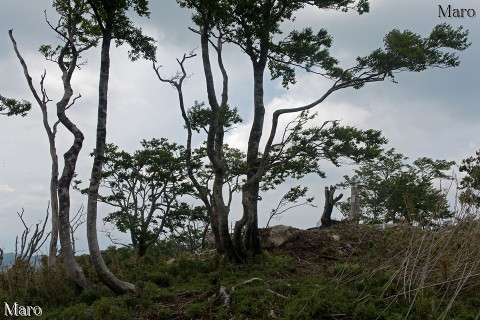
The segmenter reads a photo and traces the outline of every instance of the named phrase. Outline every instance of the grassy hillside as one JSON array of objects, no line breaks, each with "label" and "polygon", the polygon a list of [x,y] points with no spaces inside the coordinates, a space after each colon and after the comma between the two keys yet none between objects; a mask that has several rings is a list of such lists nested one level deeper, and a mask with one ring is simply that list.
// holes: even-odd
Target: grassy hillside
[{"label": "grassy hillside", "polygon": [[176,254],[167,244],[160,244],[151,250],[147,256],[136,261],[127,250],[111,248],[103,254],[111,270],[121,278],[135,283],[138,289],[135,294],[116,296],[98,282],[87,255],[79,258],[92,287],[80,294],[67,280],[64,272],[58,272],[45,268],[35,271],[24,265],[17,265],[0,276],[0,301],[17,302],[24,305],[40,305],[44,311],[41,319],[355,319],[477,319],[480,311],[480,224],[475,221],[465,221],[457,226],[437,231],[426,231],[406,226],[383,228],[379,227],[342,224],[326,229],[301,230],[296,239],[278,248],[265,248],[263,255],[250,263],[238,266],[226,262],[211,250],[194,255],[184,253]]}]

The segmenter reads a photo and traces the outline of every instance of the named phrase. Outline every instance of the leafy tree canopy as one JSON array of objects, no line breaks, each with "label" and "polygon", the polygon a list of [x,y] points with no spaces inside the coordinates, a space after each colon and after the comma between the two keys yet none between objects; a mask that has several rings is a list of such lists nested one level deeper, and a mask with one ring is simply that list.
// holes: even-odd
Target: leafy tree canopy
[{"label": "leafy tree canopy", "polygon": [[130,20],[128,12],[132,9],[137,14],[141,17],[149,17],[150,13],[148,8],[149,0],[86,0],[93,10],[93,14],[97,21],[97,27],[101,34],[111,31],[118,47],[126,42],[130,46],[129,57],[132,61],[142,58],[153,61],[156,61],[155,55],[156,48],[154,44],[155,40],[151,37],[144,35],[142,29],[134,26],[133,22]]},{"label": "leafy tree canopy", "polygon": [[476,208],[480,207],[480,150],[476,152],[476,156],[467,158],[463,160],[459,168],[460,172],[464,172],[466,175],[461,179],[460,186],[462,190],[460,196],[460,202],[465,205],[470,206],[476,207]]},{"label": "leafy tree canopy", "polygon": [[[338,185],[343,187],[354,186],[358,188],[360,200],[360,219],[366,222],[378,223],[383,222],[396,222],[403,219],[410,223],[417,223],[423,226],[434,224],[438,220],[452,217],[445,195],[433,185],[436,179],[449,179],[446,173],[455,163],[444,160],[434,160],[425,157],[415,160],[412,165],[404,163],[408,158],[399,153],[396,153],[395,149],[390,149],[376,158],[361,165],[352,177],[345,176],[343,182]],[[346,213],[350,208],[350,203],[341,203],[341,210]]]},{"label": "leafy tree canopy", "polygon": [[176,0],[182,6],[196,9],[192,20],[201,28],[214,29],[228,42],[236,44],[251,58],[254,65],[267,61],[272,79],[281,78],[283,86],[287,88],[296,82],[295,69],[298,68],[315,73],[336,81],[344,87],[361,88],[366,82],[381,81],[389,77],[393,82],[395,73],[403,71],[421,71],[431,67],[454,67],[459,65],[458,55],[448,49],[463,51],[468,47],[468,31],[445,24],[437,25],[427,38],[410,31],[392,30],[384,37],[384,48],[376,49],[366,56],[357,58],[357,65],[347,69],[340,67],[337,59],[331,56],[329,50],[332,44],[332,39],[327,30],[321,29],[315,32],[312,28],[292,31],[282,39],[281,23],[288,20],[295,20],[294,12],[309,6],[324,9],[345,11],[354,10],[361,14],[369,12],[369,0],[311,1],[267,1],[245,0],[241,1],[225,0],[221,1],[203,0]]},{"label": "leafy tree canopy", "polygon": [[[146,249],[157,240],[162,233],[166,232],[166,228],[175,229],[185,217],[185,204],[180,204],[179,197],[192,193],[191,184],[186,175],[184,148],[163,138],[141,141],[142,149],[131,153],[119,149],[116,145],[107,144],[102,174],[102,185],[106,192],[99,194],[99,201],[108,204],[117,210],[108,214],[104,221],[114,224],[118,230],[124,233],[130,233],[134,247],[139,255],[143,255]],[[86,188],[83,193],[89,192]]]},{"label": "leafy tree canopy", "polygon": [[[208,129],[212,112],[210,108],[205,107],[205,103],[201,102],[195,101],[193,106],[189,109],[187,113],[190,123],[192,130],[199,132],[202,130],[208,134]],[[228,105],[220,107],[220,124],[224,127],[226,131],[232,128],[235,124],[243,122],[241,118],[238,114],[238,108],[232,108]]]},{"label": "leafy tree canopy", "polygon": [[339,121],[327,121],[318,126],[305,127],[308,121],[314,118],[317,114],[311,114],[306,110],[286,126],[283,136],[281,141],[273,145],[261,187],[263,191],[269,190],[282,183],[289,177],[299,179],[310,173],[315,173],[324,178],[325,174],[321,167],[321,161],[326,160],[337,166],[346,161],[357,163],[372,159],[380,154],[382,145],[387,142],[379,130],[361,130],[351,126],[341,126]]},{"label": "leafy tree canopy", "polygon": [[299,67],[308,71],[312,71],[316,68],[322,68],[326,71],[330,72],[335,69],[338,61],[329,54],[332,40],[327,31],[323,29],[315,33],[311,28],[306,28],[300,31],[294,30],[282,40],[275,42],[276,37],[283,34],[281,27],[282,22],[295,19],[294,12],[308,6],[312,6],[322,9],[339,10],[344,11],[355,10],[360,14],[370,11],[368,0],[357,1],[353,0],[299,1],[264,1],[244,0],[240,1],[226,0],[221,1],[203,0],[176,0],[183,7],[194,8],[196,12],[193,17],[193,21],[202,28],[206,27],[210,29],[217,28],[227,42],[236,44],[256,62],[261,63],[268,57],[268,65],[273,79],[281,77],[284,86],[295,83],[295,67]]},{"label": "leafy tree canopy", "polygon": [[23,117],[27,115],[28,111],[30,111],[32,106],[31,103],[25,100],[21,100],[21,101],[14,99],[5,97],[1,95],[0,96],[0,115],[12,116],[16,115],[20,115]]},{"label": "leafy tree canopy", "polygon": [[63,64],[64,68],[68,70],[72,60],[76,61],[81,58],[80,53],[98,45],[101,34],[100,29],[92,17],[89,6],[85,0],[55,0],[52,5],[60,16],[56,26],[52,25],[48,19],[47,13],[45,11],[45,17],[49,25],[56,33],[64,44],[54,47],[48,44],[40,46],[39,51],[46,59],[54,62]]}]

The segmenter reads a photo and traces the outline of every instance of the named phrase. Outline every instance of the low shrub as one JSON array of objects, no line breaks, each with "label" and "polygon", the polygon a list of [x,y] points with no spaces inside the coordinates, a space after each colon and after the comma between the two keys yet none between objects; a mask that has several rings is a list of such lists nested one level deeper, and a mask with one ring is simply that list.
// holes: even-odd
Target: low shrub
[{"label": "low shrub", "polygon": [[132,316],[131,311],[124,305],[122,300],[118,298],[110,297],[103,297],[94,303],[91,307],[93,320],[103,320],[107,319],[124,320],[131,320]]}]

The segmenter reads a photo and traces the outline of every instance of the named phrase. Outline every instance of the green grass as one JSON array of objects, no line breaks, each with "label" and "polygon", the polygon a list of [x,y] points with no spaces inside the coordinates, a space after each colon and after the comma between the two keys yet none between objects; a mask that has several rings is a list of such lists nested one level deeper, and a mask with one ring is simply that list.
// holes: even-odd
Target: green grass
[{"label": "green grass", "polygon": [[[109,265],[121,279],[135,283],[137,291],[118,297],[101,284],[91,269],[88,257],[78,257],[92,285],[88,289],[80,293],[68,280],[60,264],[56,269],[42,268],[36,271],[27,265],[18,264],[0,275],[0,301],[11,302],[15,301],[22,305],[40,305],[43,311],[42,319],[320,319],[476,319],[480,310],[480,266],[479,224],[475,223],[437,232],[409,228],[383,229],[366,226],[339,225],[329,229],[303,232],[298,241],[273,250],[264,249],[264,254],[248,265],[233,265],[212,252],[198,256],[185,253],[169,265],[165,262],[172,257],[163,251],[164,244],[151,249],[146,257],[137,261],[127,249],[110,248],[103,253]],[[231,299],[230,307],[226,307],[220,293],[220,287],[225,287]],[[333,240],[333,234],[340,236],[340,241]]]}]

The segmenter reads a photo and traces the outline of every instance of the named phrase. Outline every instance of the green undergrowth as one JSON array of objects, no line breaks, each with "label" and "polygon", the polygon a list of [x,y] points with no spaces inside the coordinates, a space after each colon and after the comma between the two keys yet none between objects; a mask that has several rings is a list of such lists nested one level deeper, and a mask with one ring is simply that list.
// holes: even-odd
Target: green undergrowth
[{"label": "green undergrowth", "polygon": [[39,319],[299,319],[477,319],[480,309],[479,227],[476,222],[440,231],[427,231],[411,228],[380,228],[365,226],[339,226],[322,230],[302,231],[296,241],[275,249],[265,249],[262,255],[245,265],[233,265],[209,250],[196,255],[184,253],[174,258],[166,251],[164,244],[151,248],[146,257],[135,259],[127,249],[108,248],[103,254],[110,269],[120,278],[136,284],[136,292],[118,296],[110,291],[97,279],[87,255],[78,258],[90,282],[90,287],[81,293],[70,283],[60,265],[54,269],[43,267],[37,270],[20,263],[0,274],[0,301],[22,305],[37,305],[42,307],[43,314]]}]

